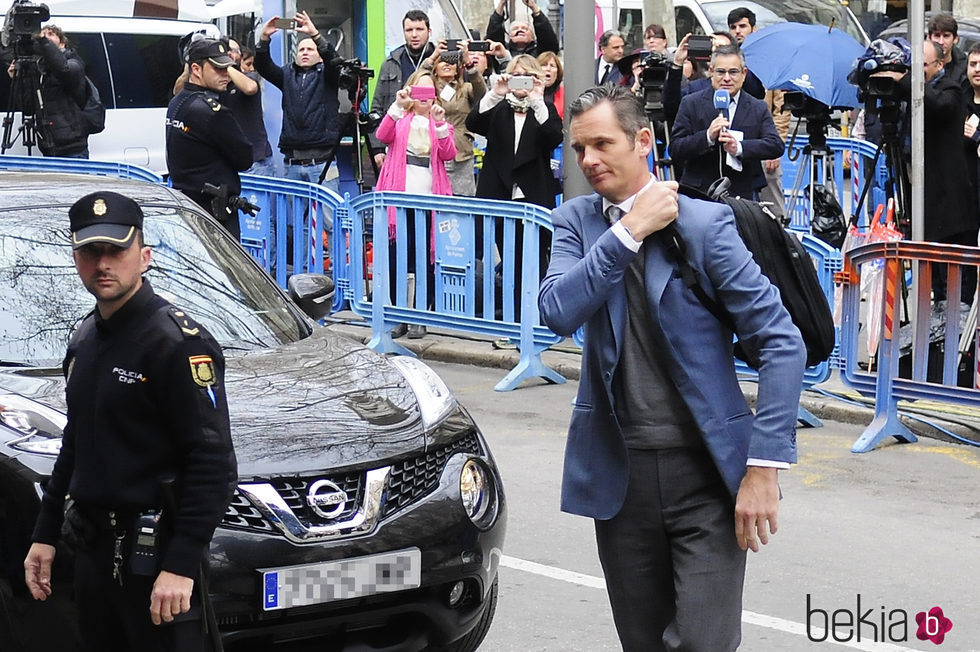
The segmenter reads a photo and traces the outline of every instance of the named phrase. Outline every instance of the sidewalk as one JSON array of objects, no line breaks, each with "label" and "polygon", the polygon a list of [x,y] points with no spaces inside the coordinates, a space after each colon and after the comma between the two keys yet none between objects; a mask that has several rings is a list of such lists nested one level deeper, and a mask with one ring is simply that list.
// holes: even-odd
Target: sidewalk
[{"label": "sidewalk", "polygon": [[[501,369],[501,378],[519,362],[520,354],[515,347],[498,348],[492,338],[438,329],[430,328],[424,338],[414,340],[403,337],[396,341],[417,355],[420,359]],[[857,392],[842,381],[838,370],[834,370],[829,379],[802,393],[800,405],[820,419],[865,426],[871,423],[874,416],[873,399],[862,398]],[[545,364],[569,380],[579,380],[581,351],[569,338],[542,353],[542,359]],[[930,404],[931,412],[925,418],[958,435],[975,441],[980,440],[980,414],[965,413],[959,408],[948,416],[962,422],[951,422],[943,418],[940,406]],[[344,311],[332,316],[328,324],[331,329],[366,344],[371,338],[370,324],[352,312]],[[914,434],[953,443],[960,443],[940,431],[917,420],[903,417],[902,421]],[[750,404],[754,405],[758,388],[756,382],[744,381],[741,386]],[[905,404],[900,403],[900,412]]]}]

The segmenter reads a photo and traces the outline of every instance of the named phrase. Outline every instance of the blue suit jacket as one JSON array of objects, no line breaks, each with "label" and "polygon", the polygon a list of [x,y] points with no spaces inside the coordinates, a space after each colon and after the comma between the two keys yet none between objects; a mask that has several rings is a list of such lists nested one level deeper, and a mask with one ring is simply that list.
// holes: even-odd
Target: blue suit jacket
[{"label": "blue suit jacket", "polygon": [[721,175],[719,174],[719,145],[709,145],[706,134],[710,123],[719,115],[713,101],[714,88],[710,88],[685,96],[681,101],[672,129],[669,153],[672,158],[684,161],[684,172],[680,182],[705,190],[720,176],[726,176],[732,181],[729,195],[753,198],[756,191],[766,186],[767,182],[761,161],[781,158],[785,146],[776,129],[766,104],[745,92],[740,93],[738,105],[730,129],[743,132],[742,151],[743,169],[739,173],[724,163]]},{"label": "blue suit jacket", "polygon": [[[616,63],[613,63],[605,83],[608,84],[618,85],[621,81],[623,76]],[[599,85],[601,77],[605,67],[605,63],[600,55],[596,60],[594,71],[594,79],[595,85]]]},{"label": "blue suit jacket", "polygon": [[566,445],[561,510],[600,519],[613,518],[623,505],[628,481],[628,457],[624,437],[615,415],[612,385],[622,346],[627,315],[624,275],[635,255],[645,256],[645,279],[651,317],[651,336],[666,346],[668,372],[698,424],[708,448],[732,496],[736,494],[749,457],[788,462],[796,460],[795,428],[806,353],[800,334],[781,303],[777,291],[761,273],[737,233],[732,212],[727,206],[680,197],[680,212],[676,225],[687,245],[689,262],[699,273],[705,290],[731,313],[740,339],[761,354],[757,411],[754,416],[744,399],[734,371],[732,333],[710,314],[684,284],[657,234],[648,237],[637,255],[632,252],[610,231],[602,213],[601,198],[595,194],[567,201],[553,212],[554,236],[551,261],[540,290],[539,305],[544,322],[557,334],[570,335],[584,323],[585,333],[581,378]]}]

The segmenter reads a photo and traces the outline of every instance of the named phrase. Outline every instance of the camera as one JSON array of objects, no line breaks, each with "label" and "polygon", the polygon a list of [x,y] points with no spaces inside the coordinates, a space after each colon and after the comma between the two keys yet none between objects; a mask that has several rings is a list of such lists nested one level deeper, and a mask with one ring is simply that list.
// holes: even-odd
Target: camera
[{"label": "camera", "polygon": [[364,66],[361,60],[356,58],[342,60],[338,70],[338,87],[350,90],[356,89],[360,80],[362,86],[366,86],[367,80],[374,77],[374,71]]},{"label": "camera", "polygon": [[489,41],[484,40],[482,41],[471,41],[468,45],[467,49],[471,52],[482,51],[484,52],[489,51]]},{"label": "camera", "polygon": [[[41,23],[50,19],[50,12],[47,5],[31,3],[26,0],[15,0],[6,13],[4,23],[0,35],[0,41],[5,48],[13,45],[18,48],[26,43],[30,51],[29,40],[41,31]],[[17,56],[22,56],[19,51]]]},{"label": "camera", "polygon": [[688,55],[691,60],[701,62],[707,62],[710,60],[713,48],[713,42],[711,36],[705,35],[692,35],[688,41]]},{"label": "camera", "polygon": [[527,90],[529,91],[533,89],[534,82],[534,78],[528,75],[512,75],[508,81],[508,88],[511,90]]},{"label": "camera", "polygon": [[662,97],[670,62],[665,54],[658,52],[651,52],[642,60],[643,68],[639,76],[646,112],[655,120],[664,120]]}]

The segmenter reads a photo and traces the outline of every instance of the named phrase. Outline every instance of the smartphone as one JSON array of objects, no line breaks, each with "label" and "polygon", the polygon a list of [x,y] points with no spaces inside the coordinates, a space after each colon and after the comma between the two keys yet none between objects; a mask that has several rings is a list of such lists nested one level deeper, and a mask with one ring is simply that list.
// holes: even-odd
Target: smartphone
[{"label": "smartphone", "polygon": [[489,41],[478,41],[470,41],[468,45],[468,51],[474,52],[477,51],[482,51],[484,52],[489,51]]},{"label": "smartphone", "polygon": [[527,90],[529,91],[533,89],[534,78],[529,75],[516,75],[510,77],[508,81],[508,88],[511,90]]},{"label": "smartphone", "polygon": [[460,39],[447,39],[446,43],[447,51],[451,52],[459,50],[459,43]]},{"label": "smartphone", "polygon": [[414,100],[422,101],[435,99],[436,95],[435,88],[430,86],[418,86],[414,85],[410,87],[410,97]]},{"label": "smartphone", "polygon": [[283,30],[294,30],[296,27],[296,21],[292,19],[282,18],[278,18],[273,22],[273,26],[278,29]]},{"label": "smartphone", "polygon": [[710,60],[713,46],[712,37],[707,35],[692,35],[688,41],[688,56],[694,61],[698,61],[705,62]]}]

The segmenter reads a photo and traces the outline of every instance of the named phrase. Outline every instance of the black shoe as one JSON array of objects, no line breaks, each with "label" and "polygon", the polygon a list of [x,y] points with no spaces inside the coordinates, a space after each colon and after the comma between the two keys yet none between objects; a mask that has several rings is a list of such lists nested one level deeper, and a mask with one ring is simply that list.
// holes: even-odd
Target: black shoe
[{"label": "black shoe", "polygon": [[410,339],[420,339],[426,336],[427,330],[424,325],[417,325],[413,324],[408,326],[407,337]]},{"label": "black shoe", "polygon": [[408,331],[408,325],[403,323],[398,325],[392,329],[390,334],[392,338],[397,339],[405,335]]}]

